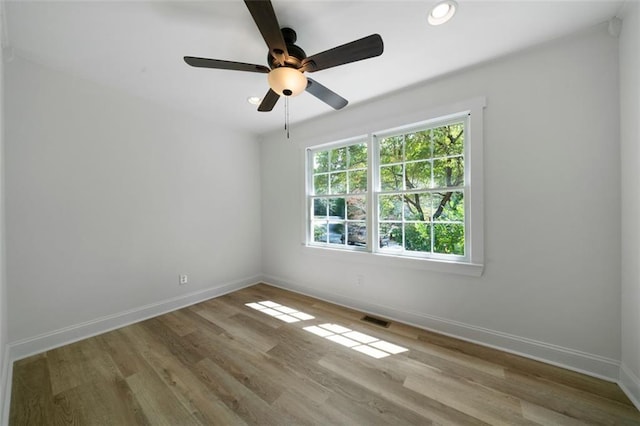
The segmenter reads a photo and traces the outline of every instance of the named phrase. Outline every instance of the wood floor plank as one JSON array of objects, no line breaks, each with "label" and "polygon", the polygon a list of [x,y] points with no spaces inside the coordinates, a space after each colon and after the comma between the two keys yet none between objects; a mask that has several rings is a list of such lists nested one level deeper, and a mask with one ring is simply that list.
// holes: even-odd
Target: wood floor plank
[{"label": "wood floor plank", "polygon": [[170,426],[177,425],[192,426],[190,425],[198,426],[203,425],[180,401],[176,399],[160,378],[155,373],[150,370],[143,370],[127,378],[126,381],[131,389],[138,404],[140,405],[145,416],[152,425],[165,425]]},{"label": "wood floor plank", "polygon": [[189,364],[185,365],[172,355],[171,351],[146,330],[141,327],[129,327],[126,332],[136,336],[137,341],[144,342],[146,350],[141,351],[147,368],[142,368],[138,371],[148,370],[154,372],[164,383],[166,387],[170,390],[178,401],[196,418],[203,424],[244,424],[244,422],[223,404],[215,395],[210,393],[208,388],[204,385],[192,371]]},{"label": "wood floor plank", "polygon": [[[326,389],[305,377],[297,374],[278,359],[270,356],[245,340],[234,338],[224,333],[220,334],[213,333],[205,329],[202,329],[184,337],[185,344],[192,346],[216,363],[224,368],[237,379],[267,402],[270,403],[277,399],[282,391],[287,390],[303,394],[313,402],[321,403],[327,400],[328,395]],[[272,336],[282,341],[287,341],[288,333],[277,333]]]},{"label": "wood floor plank", "polygon": [[47,360],[45,356],[37,356],[32,359],[23,360],[15,363],[12,381],[12,393],[10,413],[10,424],[17,425],[37,425],[46,424],[46,420],[54,418],[53,394],[51,390]]},{"label": "wood floor plank", "polygon": [[421,374],[409,375],[403,384],[406,388],[417,392],[429,398],[437,401],[447,406],[492,425],[510,425],[514,424],[529,425],[537,424],[523,416],[520,400],[514,397],[481,387],[472,382],[468,382],[452,376],[448,376],[430,368],[423,368]]},{"label": "wood floor plank", "polygon": [[583,426],[586,422],[565,415],[544,407],[530,403],[524,400],[522,403],[523,418],[533,421],[541,425],[573,426]]},{"label": "wood floor plank", "polygon": [[186,308],[182,310],[185,316],[189,318],[191,321],[197,325],[197,330],[207,330],[207,331],[218,335],[224,333],[224,329],[218,326],[213,322],[207,319],[202,316],[197,314],[197,311],[202,310],[203,308],[202,304],[198,304]]},{"label": "wood floor plank", "polygon": [[53,395],[56,395],[64,391],[86,383],[104,381],[114,381],[121,376],[118,368],[107,352],[101,349],[97,339],[87,339],[63,347],[55,351],[50,351],[47,355],[47,361],[50,373],[50,377]]},{"label": "wood floor plank", "polygon": [[160,341],[170,352],[175,357],[181,362],[185,364],[194,364],[201,360],[204,357],[199,352],[183,345],[179,336],[157,319],[150,319],[139,324],[142,327],[156,339]]},{"label": "wood floor plank", "polygon": [[[395,322],[384,328],[362,321],[364,313],[261,284],[15,362],[13,372],[10,425],[288,425],[513,425],[640,425],[640,413],[616,385],[578,373]],[[309,326],[332,328],[324,324],[334,324],[403,347],[405,351],[377,359],[303,329]],[[315,317],[287,323],[245,304],[268,300]],[[330,338],[345,337],[340,330]]]},{"label": "wood floor plank", "polygon": [[280,414],[272,407],[228,373],[221,367],[209,359],[204,359],[196,365],[201,379],[231,409],[241,418],[250,424],[255,424],[274,425],[292,423],[292,419],[285,415]]},{"label": "wood floor plank", "polygon": [[320,365],[319,362],[322,357],[335,351],[339,351],[343,349],[331,343],[320,342],[327,345],[324,349],[318,342],[302,341],[298,344],[291,342],[282,342],[270,351],[270,355],[300,376],[305,377],[326,389],[330,396],[326,404],[339,408],[342,414],[353,419],[351,424],[421,424],[425,422],[429,425],[430,420],[417,416],[412,412],[381,397],[367,388],[346,378],[336,374]]},{"label": "wood floor plank", "polygon": [[491,424],[461,411],[453,407],[405,386],[406,381],[399,381],[382,368],[371,368],[355,359],[367,356],[354,353],[352,357],[342,354],[327,355],[320,361],[320,365],[341,376],[363,387],[371,390],[386,400],[393,402],[429,420],[439,424],[457,424],[472,425]]},{"label": "wood floor plank", "polygon": [[[505,378],[500,378],[478,369],[457,365],[449,360],[432,356],[424,352],[414,351],[408,355],[411,361],[407,362],[397,362],[394,366],[408,375],[423,373],[426,365],[436,368],[446,375],[456,376],[460,380],[476,383],[482,387],[517,397],[523,402],[530,404],[529,407],[544,407],[565,417],[583,423],[590,420],[606,424],[609,412],[617,412],[623,420],[628,412],[632,417],[634,409],[621,404],[614,400],[607,400],[576,389],[560,385],[550,386],[546,379],[531,376],[523,373],[511,372]],[[394,359],[388,362],[396,362]]]},{"label": "wood floor plank", "polygon": [[305,394],[287,390],[281,394],[278,398],[272,405],[278,412],[284,412],[292,418],[295,424],[306,425],[314,425],[324,423],[334,425],[343,425],[352,424],[353,420],[343,413],[333,405],[329,404],[315,402],[307,398]]},{"label": "wood floor plank", "polygon": [[191,333],[197,330],[197,324],[194,323],[184,311],[187,310],[180,310],[178,311],[174,311],[158,317],[158,320],[162,322],[166,326],[172,330],[176,335],[181,336]]},{"label": "wood floor plank", "polygon": [[190,369],[177,363],[167,362],[168,360],[151,356],[149,361],[153,364],[154,370],[164,383],[167,388],[171,390],[176,399],[195,417],[203,424],[243,424],[243,421],[204,386]]},{"label": "wood floor plank", "polygon": [[244,306],[239,306],[235,303],[231,303],[226,295],[224,300],[218,299],[211,299],[193,306],[192,308],[197,311],[198,310],[202,310],[206,311],[215,316],[221,318],[229,317],[235,315],[244,311]]},{"label": "wood floor plank", "polygon": [[97,343],[103,351],[109,355],[119,370],[121,375],[125,378],[143,369],[144,367],[144,361],[138,348],[134,342],[121,330],[116,330],[96,337]]},{"label": "wood floor plank", "polygon": [[572,388],[580,389],[632,406],[629,400],[615,383],[608,382],[586,375],[505,352],[495,349],[478,345],[473,345],[463,341],[423,330],[419,336],[419,340],[432,343],[483,360],[500,364],[507,370],[511,369],[537,377],[566,385]]},{"label": "wood floor plank", "polygon": [[[259,350],[263,352],[267,352],[278,343],[272,336],[273,330],[268,330],[268,333],[261,333],[255,330],[245,328],[237,320],[239,314],[236,314],[231,317],[222,317],[207,310],[198,310],[197,314],[212,322],[224,330],[225,333],[231,336],[235,336],[240,339],[252,344]],[[271,319],[270,324],[279,325],[272,321],[278,321],[271,318],[265,318],[265,321]]]},{"label": "wood floor plank", "polygon": [[130,424],[147,425],[151,424],[144,415],[142,408],[135,399],[127,383],[122,378],[113,382],[105,381],[92,383],[88,382],[73,388],[64,391],[56,396],[55,403],[60,413],[64,413],[67,420],[59,423],[66,424],[116,426]]},{"label": "wood floor plank", "polygon": [[[208,359],[214,362],[222,368],[239,382],[252,391],[259,397],[269,404],[273,403],[281,394],[285,389],[280,379],[276,376],[265,373],[265,363],[260,357],[245,353],[245,356],[238,356],[238,349],[234,347],[233,340],[225,337],[210,336],[207,343],[203,344],[203,340],[201,334],[194,333],[185,337],[185,344],[192,344],[192,342],[197,341],[199,347],[204,349],[204,353],[208,353]],[[216,347],[216,350],[207,351],[207,348]],[[255,355],[260,355],[257,351]]]}]

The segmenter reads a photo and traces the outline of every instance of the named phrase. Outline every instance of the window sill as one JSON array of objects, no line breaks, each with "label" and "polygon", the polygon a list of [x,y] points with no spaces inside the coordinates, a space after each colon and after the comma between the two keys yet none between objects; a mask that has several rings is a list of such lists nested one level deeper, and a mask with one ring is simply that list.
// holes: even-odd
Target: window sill
[{"label": "window sill", "polygon": [[480,264],[454,261],[449,261],[438,259],[421,258],[379,253],[374,253],[363,251],[332,248],[327,247],[313,246],[302,244],[302,251],[305,255],[325,257],[341,261],[364,263],[375,265],[408,268],[414,269],[479,277],[483,274],[484,265]]}]

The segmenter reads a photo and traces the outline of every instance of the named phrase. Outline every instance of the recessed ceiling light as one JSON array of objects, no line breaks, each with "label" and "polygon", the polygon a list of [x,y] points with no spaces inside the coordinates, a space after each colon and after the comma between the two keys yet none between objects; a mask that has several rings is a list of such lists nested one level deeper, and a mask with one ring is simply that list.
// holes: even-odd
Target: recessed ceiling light
[{"label": "recessed ceiling light", "polygon": [[435,5],[432,9],[428,16],[428,20],[429,24],[434,25],[440,25],[448,21],[453,17],[456,12],[457,7],[457,3],[453,0],[444,0]]},{"label": "recessed ceiling light", "polygon": [[253,105],[259,105],[261,101],[261,100],[259,97],[255,96],[251,96],[247,98],[247,102]]}]

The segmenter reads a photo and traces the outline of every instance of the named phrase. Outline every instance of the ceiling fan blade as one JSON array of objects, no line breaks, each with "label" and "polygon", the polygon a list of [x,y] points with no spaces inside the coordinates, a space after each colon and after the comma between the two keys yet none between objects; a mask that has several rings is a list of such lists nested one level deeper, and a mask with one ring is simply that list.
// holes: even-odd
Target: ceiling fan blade
[{"label": "ceiling fan blade", "polygon": [[382,37],[378,34],[374,34],[363,38],[308,57],[302,62],[301,71],[313,72],[345,64],[362,60],[381,55],[384,47]]},{"label": "ceiling fan blade", "polygon": [[341,109],[347,105],[348,101],[326,87],[322,85],[314,80],[307,78],[307,84],[306,91],[327,104],[333,108],[337,110]]},{"label": "ceiling fan blade", "polygon": [[288,57],[288,53],[285,41],[282,34],[277,18],[270,0],[245,0],[245,3],[265,41],[269,49],[272,56],[277,59],[280,65],[284,65],[285,61]]},{"label": "ceiling fan blade", "polygon": [[267,112],[272,110],[279,99],[280,95],[273,91],[274,90],[269,89],[258,108],[258,111],[263,112]]},{"label": "ceiling fan blade", "polygon": [[191,66],[196,67],[231,70],[264,73],[269,73],[270,69],[266,66],[237,62],[213,59],[195,57],[185,56],[184,61]]}]

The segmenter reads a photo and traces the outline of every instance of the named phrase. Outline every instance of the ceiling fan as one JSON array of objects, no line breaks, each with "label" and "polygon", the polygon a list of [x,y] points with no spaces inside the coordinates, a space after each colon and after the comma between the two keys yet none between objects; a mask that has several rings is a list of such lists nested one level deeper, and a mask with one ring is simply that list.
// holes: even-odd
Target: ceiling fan
[{"label": "ceiling fan", "polygon": [[184,60],[187,64],[196,67],[242,71],[268,74],[269,90],[258,107],[258,111],[272,111],[280,96],[291,97],[306,91],[337,110],[347,105],[348,101],[326,87],[304,75],[305,72],[314,72],[345,64],[370,58],[381,55],[383,51],[383,42],[380,34],[374,34],[308,57],[302,49],[295,44],[297,36],[293,29],[280,27],[270,0],[244,0],[244,1],[269,49],[268,66],[214,59],[185,56]]}]

